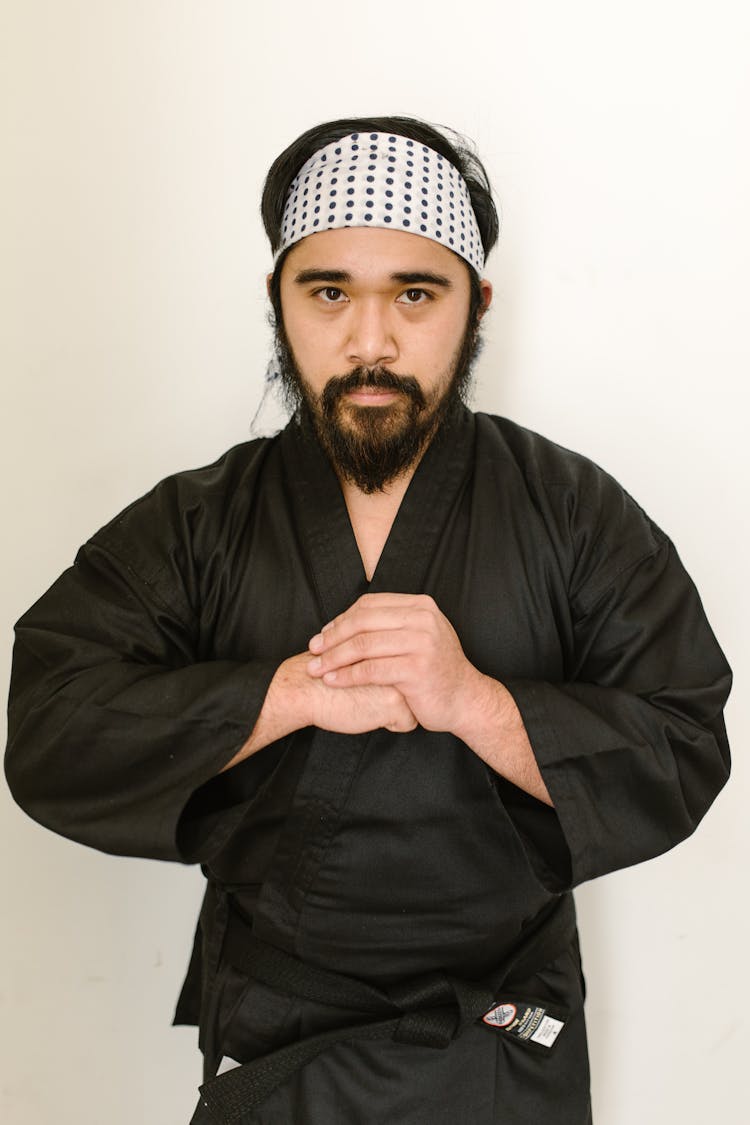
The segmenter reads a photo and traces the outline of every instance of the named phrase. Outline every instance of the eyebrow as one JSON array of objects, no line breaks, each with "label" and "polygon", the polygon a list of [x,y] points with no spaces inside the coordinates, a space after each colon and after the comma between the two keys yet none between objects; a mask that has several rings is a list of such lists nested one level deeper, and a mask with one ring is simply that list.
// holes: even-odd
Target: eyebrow
[{"label": "eyebrow", "polygon": [[446,289],[452,288],[453,284],[448,277],[428,271],[410,272],[398,272],[391,275],[392,280],[405,284],[417,285],[420,284],[427,284]]},{"label": "eyebrow", "polygon": [[[446,289],[453,289],[453,284],[448,277],[428,271],[399,271],[391,274],[389,279],[400,284],[413,285],[427,284]],[[328,270],[311,268],[300,271],[295,277],[295,284],[302,285],[317,282],[322,282],[332,284],[350,284],[354,279],[349,272],[341,270]]]},{"label": "eyebrow", "polygon": [[295,284],[304,285],[313,282],[344,283],[351,283],[352,277],[348,272],[340,270],[327,270],[310,268],[300,271],[295,277]]}]

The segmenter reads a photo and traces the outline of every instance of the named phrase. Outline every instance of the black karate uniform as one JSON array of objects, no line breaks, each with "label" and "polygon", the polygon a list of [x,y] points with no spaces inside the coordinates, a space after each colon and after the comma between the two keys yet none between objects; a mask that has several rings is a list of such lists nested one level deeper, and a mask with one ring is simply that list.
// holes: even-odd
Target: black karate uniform
[{"label": "black karate uniform", "polygon": [[[337,479],[306,422],[293,420],[280,435],[239,445],[210,467],[172,476],[122,513],[81,548],[75,563],[17,624],[6,770],[15,797],[30,815],[57,832],[104,851],[202,864],[209,883],[177,1022],[199,1022],[209,1080],[223,1054],[244,1063],[328,1031],[380,1021],[344,1000],[306,988],[316,968],[372,987],[412,1010],[402,1034],[337,1038],[310,1061],[298,1060],[256,1102],[230,1097],[226,1121],[305,1125],[506,1123],[580,1125],[590,1120],[582,977],[574,926],[569,922],[534,963],[532,933],[571,908],[572,886],[661,853],[691,833],[728,777],[729,757],[722,717],[731,675],[672,544],[616,482],[592,463],[506,420],[458,409],[429,448],[412,478],[371,583],[366,579]],[[519,708],[555,809],[543,805],[500,778],[452,734],[423,731],[345,736],[308,728],[268,746],[228,772],[216,774],[247,740],[277,666],[366,590],[430,594],[455,628],[470,662],[508,687]],[[514,985],[494,993],[504,1012],[545,1010],[565,1026],[551,1047],[464,1016],[472,1007],[412,998],[425,982],[485,982],[516,958]],[[292,956],[265,980],[252,959],[270,948]],[[424,1029],[436,1012],[455,1032],[437,1046]],[[194,1121],[217,1121],[204,1102]]]}]

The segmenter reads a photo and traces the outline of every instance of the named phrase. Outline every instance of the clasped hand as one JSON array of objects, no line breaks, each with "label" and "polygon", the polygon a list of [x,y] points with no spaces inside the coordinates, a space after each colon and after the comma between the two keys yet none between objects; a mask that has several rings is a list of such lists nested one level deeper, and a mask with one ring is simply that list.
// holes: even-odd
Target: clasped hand
[{"label": "clasped hand", "polygon": [[363,595],[347,610],[325,626],[309,643],[310,658],[307,667],[308,675],[335,689],[385,687],[398,690],[416,723],[429,731],[451,731],[456,729],[473,680],[478,674],[465,656],[455,630],[430,596],[383,593]]}]

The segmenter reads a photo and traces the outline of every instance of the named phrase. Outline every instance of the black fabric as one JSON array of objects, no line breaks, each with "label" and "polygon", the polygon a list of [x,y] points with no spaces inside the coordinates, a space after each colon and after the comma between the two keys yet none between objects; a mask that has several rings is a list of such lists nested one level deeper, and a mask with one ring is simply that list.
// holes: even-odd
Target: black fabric
[{"label": "black fabric", "polygon": [[[17,623],[5,768],[14,796],[30,815],[57,832],[105,851],[202,864],[213,884],[229,890],[259,939],[323,970],[333,970],[381,988],[433,972],[480,980],[507,956],[528,924],[553,901],[581,882],[661,853],[692,833],[728,776],[729,756],[721,714],[731,675],[673,545],[614,480],[591,462],[505,420],[460,410],[423,458],[402,503],[372,581],[367,583],[337,479],[311,435],[293,422],[279,436],[239,445],[210,467],[170,477],[91,538],[72,566]],[[444,731],[342,736],[308,728],[265,748],[232,770],[217,774],[248,738],[277,665],[366,590],[429,593],[455,627],[467,656],[480,670],[506,684],[517,702],[555,809],[540,804],[491,772],[463,743]],[[513,1124],[547,1118],[579,1125],[589,1113],[580,967],[573,949],[539,974],[537,992],[554,994],[573,1015],[551,1062],[513,1050],[487,1029],[471,1027],[443,1053],[388,1040],[335,1045],[274,1092],[259,1111],[258,1123],[451,1122],[450,1091],[475,1123],[499,1119],[503,1089],[514,1091]],[[337,1026],[324,1006],[275,994],[222,960],[222,897],[209,890],[178,1018],[199,1021],[208,1072],[222,1053],[244,1061]],[[376,1091],[376,1114],[363,1110]]]},{"label": "black fabric", "polygon": [[[484,981],[467,981],[434,972],[380,991],[358,980],[308,966],[297,959],[256,939],[251,926],[230,906],[223,952],[225,959],[250,977],[284,993],[320,1004],[357,1013],[358,1021],[299,1041],[225,1073],[201,1086],[201,1097],[192,1123],[214,1121],[226,1125],[246,1119],[273,1091],[323,1051],[342,1041],[388,1039],[401,1043],[443,1049],[489,1010],[502,987],[506,990],[528,978],[568,948],[575,935],[575,915],[569,895],[553,903],[522,936],[512,954]],[[380,1017],[361,1022],[362,1016]]]}]

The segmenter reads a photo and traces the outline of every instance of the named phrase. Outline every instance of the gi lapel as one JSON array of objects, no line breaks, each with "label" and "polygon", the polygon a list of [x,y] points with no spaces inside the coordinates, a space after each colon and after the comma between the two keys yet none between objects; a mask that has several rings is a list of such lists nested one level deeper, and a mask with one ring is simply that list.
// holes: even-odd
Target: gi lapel
[{"label": "gi lapel", "polygon": [[431,560],[452,507],[460,497],[473,463],[475,420],[473,414],[463,407],[456,408],[421,460],[398,511],[374,575],[368,585],[339,482],[308,423],[291,424],[281,439],[289,493],[303,552],[308,561],[321,612],[321,626],[346,609],[364,592],[422,593]]},{"label": "gi lapel", "polygon": [[[308,560],[323,624],[347,608],[365,591],[421,593],[445,520],[463,491],[471,464],[474,440],[474,418],[464,407],[456,410],[425,454],[407,490],[369,588],[338,480],[309,427],[290,424],[282,439],[287,485],[303,552]],[[302,907],[337,827],[371,735],[352,736],[316,730],[304,733],[310,743],[292,806],[257,906],[254,929],[260,938],[293,951]]]},{"label": "gi lapel", "polygon": [[307,561],[319,604],[321,626],[352,604],[367,589],[367,582],[339,482],[309,423],[290,423],[282,438],[282,448],[287,487],[303,554]]},{"label": "gi lapel", "polygon": [[369,587],[369,592],[418,593],[424,592],[429,569],[450,512],[461,496],[473,463],[475,421],[472,413],[461,406],[455,410],[422,458],[402,502]]}]

